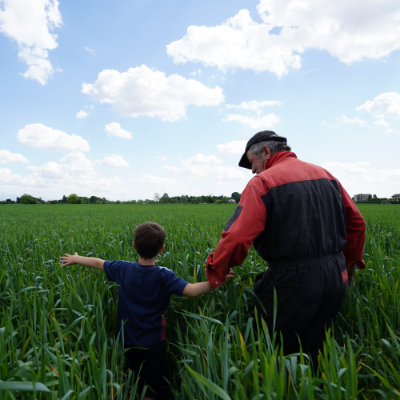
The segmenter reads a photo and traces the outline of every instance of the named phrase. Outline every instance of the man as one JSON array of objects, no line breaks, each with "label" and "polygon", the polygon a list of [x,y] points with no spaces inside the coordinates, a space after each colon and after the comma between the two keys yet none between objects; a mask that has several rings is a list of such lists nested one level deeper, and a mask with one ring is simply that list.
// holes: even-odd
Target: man
[{"label": "man", "polygon": [[238,206],[225,227],[215,252],[211,253],[207,260],[207,278],[213,287],[218,287],[231,267],[241,265],[248,254],[248,250],[253,244],[257,252],[268,263],[268,269],[257,276],[254,286],[255,299],[254,303],[272,333],[273,321],[274,291],[276,291],[278,303],[275,330],[282,333],[284,354],[299,352],[299,338],[304,352],[310,354],[315,366],[318,359],[318,351],[322,350],[326,328],[331,326],[344,301],[349,275],[351,283],[356,267],[364,269],[363,255],[365,236],[365,222],[354,203],[337,179],[321,167],[298,160],[296,156],[287,145],[286,138],[277,135],[271,131],[264,131],[256,134],[249,140],[238,166],[250,169],[257,175],[250,180],[243,192]]}]

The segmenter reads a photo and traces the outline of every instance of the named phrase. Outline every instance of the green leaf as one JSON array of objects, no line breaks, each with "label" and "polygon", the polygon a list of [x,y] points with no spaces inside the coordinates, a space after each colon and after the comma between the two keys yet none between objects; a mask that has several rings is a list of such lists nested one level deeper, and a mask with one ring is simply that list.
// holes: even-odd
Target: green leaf
[{"label": "green leaf", "polygon": [[0,381],[0,390],[21,391],[33,391],[40,392],[51,393],[49,389],[41,383],[39,382],[18,382],[14,381],[6,382]]}]

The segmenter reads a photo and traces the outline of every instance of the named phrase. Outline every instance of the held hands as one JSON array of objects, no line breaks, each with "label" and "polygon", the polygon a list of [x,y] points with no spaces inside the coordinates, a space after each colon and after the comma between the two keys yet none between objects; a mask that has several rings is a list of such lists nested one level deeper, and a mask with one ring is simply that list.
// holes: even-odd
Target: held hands
[{"label": "held hands", "polygon": [[77,263],[76,258],[76,256],[79,256],[77,252],[76,251],[74,255],[71,255],[67,253],[62,257],[60,257],[60,262],[65,264],[62,265],[62,267],[63,267],[75,264]]},{"label": "held hands", "polygon": [[225,277],[225,278],[222,282],[222,284],[225,284],[228,280],[236,278],[235,277],[235,275],[233,269],[230,269],[228,273]]}]

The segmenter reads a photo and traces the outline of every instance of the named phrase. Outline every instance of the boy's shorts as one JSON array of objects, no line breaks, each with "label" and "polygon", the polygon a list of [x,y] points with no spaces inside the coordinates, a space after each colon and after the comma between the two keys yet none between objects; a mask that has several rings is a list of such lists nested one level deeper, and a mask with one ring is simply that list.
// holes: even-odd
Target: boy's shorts
[{"label": "boy's shorts", "polygon": [[125,363],[127,367],[135,372],[136,377],[141,366],[139,384],[139,393],[141,393],[145,384],[148,385],[146,393],[146,397],[159,397],[165,395],[168,391],[169,385],[165,379],[166,375],[166,341],[164,340],[156,344],[148,346],[144,349],[130,348],[125,354]]}]

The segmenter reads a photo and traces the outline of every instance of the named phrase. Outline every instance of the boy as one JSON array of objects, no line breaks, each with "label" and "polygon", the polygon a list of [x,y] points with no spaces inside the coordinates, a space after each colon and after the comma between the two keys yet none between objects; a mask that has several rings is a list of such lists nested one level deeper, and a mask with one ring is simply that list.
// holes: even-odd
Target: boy
[{"label": "boy", "polygon": [[[157,256],[164,251],[165,230],[156,223],[148,222],[139,226],[135,229],[133,247],[139,255],[139,262],[115,261],[105,261],[101,259],[66,254],[61,259],[62,267],[75,264],[103,270],[109,280],[119,284],[118,291],[119,302],[118,307],[116,333],[120,335],[120,339],[124,338],[124,346],[128,348],[140,346],[146,349],[130,349],[125,355],[128,367],[137,373],[143,362],[139,381],[142,388],[145,383],[151,387],[147,389],[145,399],[149,400],[164,395],[167,390],[167,384],[164,379],[166,375],[166,346],[165,337],[166,323],[164,316],[172,294],[183,295],[193,297],[210,292],[213,288],[208,281],[191,284],[180,278],[172,271],[163,267],[154,266]],[[235,277],[232,268],[225,278],[224,282]],[[123,321],[123,332],[120,330]]]}]

